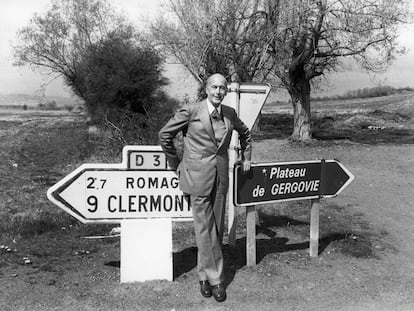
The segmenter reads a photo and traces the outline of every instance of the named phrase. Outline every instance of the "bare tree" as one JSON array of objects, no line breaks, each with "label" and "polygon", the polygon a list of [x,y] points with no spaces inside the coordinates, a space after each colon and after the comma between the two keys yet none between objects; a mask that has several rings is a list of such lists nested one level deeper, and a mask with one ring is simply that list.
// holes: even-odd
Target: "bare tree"
[{"label": "bare tree", "polygon": [[234,81],[248,81],[264,79],[275,75],[290,94],[294,109],[294,129],[290,139],[297,140],[306,140],[312,137],[310,120],[311,116],[310,97],[312,84],[317,78],[329,72],[343,70],[345,60],[352,58],[366,70],[371,71],[385,70],[392,60],[404,50],[397,45],[397,27],[409,19],[407,0],[231,0],[219,1],[189,0],[169,0],[169,7],[176,19],[172,22],[161,19],[153,25],[152,32],[156,40],[188,70],[201,84],[209,73],[221,71]]},{"label": "bare tree", "polygon": [[169,0],[168,10],[173,13],[174,19],[169,21],[161,17],[152,25],[151,32],[156,41],[167,53],[185,66],[193,76],[202,85],[211,73],[220,72],[227,76],[232,81],[251,81],[258,78],[263,79],[269,75],[271,71],[269,56],[261,47],[266,35],[265,20],[254,12],[264,8],[261,1],[251,0],[206,1],[201,0]]},{"label": "bare tree", "polygon": [[385,70],[395,56],[403,52],[396,42],[398,25],[407,22],[409,17],[407,1],[400,0],[268,0],[266,9],[263,13],[268,25],[268,44],[265,49],[272,55],[275,66],[275,73],[280,79],[290,94],[294,109],[294,128],[291,139],[296,140],[306,140],[312,138],[310,120],[311,115],[310,104],[311,81],[315,78],[331,71],[341,70],[345,59],[352,58],[365,69],[369,71],[378,71]]}]

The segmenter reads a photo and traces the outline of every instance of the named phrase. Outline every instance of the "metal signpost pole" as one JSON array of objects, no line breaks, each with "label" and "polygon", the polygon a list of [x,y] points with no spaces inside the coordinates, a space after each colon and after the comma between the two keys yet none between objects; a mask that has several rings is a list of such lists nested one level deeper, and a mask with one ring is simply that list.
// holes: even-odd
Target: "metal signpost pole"
[{"label": "metal signpost pole", "polygon": [[[239,155],[239,137],[238,132],[234,131],[230,145],[229,156],[229,178],[228,205],[228,244],[234,247],[236,244],[236,229],[237,225],[236,220],[235,206],[233,202],[233,191],[232,191],[234,184],[233,175],[234,165],[238,159]],[[235,109],[238,116],[240,115],[240,83],[231,83],[229,86],[230,91],[228,95],[231,96],[230,100],[231,106]]]},{"label": "metal signpost pole", "polygon": [[319,197],[315,199],[311,199],[311,203],[310,226],[310,238],[309,253],[311,257],[318,257],[319,251],[319,226],[320,204],[320,199],[325,191],[325,185],[326,181],[325,172],[325,159],[322,159],[321,162],[320,185],[319,190]]}]

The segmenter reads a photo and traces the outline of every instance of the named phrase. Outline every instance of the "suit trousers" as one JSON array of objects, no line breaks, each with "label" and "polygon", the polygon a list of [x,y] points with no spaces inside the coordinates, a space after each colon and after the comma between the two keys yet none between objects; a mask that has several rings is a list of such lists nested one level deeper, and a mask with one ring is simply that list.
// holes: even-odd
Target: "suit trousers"
[{"label": "suit trousers", "polygon": [[190,203],[192,208],[196,241],[198,250],[197,267],[198,276],[200,281],[208,280],[211,285],[215,285],[224,282],[224,276],[222,248],[222,244],[224,229],[225,210],[226,204],[227,185],[223,185],[220,181],[220,178],[216,178],[215,186],[210,196],[200,196],[190,195]]}]

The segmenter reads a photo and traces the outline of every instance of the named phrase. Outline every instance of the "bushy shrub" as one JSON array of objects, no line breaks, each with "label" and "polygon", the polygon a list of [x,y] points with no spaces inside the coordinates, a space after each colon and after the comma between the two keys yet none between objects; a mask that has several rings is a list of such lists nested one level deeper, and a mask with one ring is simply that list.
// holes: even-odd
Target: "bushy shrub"
[{"label": "bushy shrub", "polygon": [[158,145],[158,133],[161,128],[172,115],[180,103],[162,92],[159,92],[154,96],[150,111],[149,109],[146,114],[137,113],[127,109],[116,107],[107,107],[107,111],[101,111],[101,118],[103,121],[98,125],[100,132],[97,138],[98,142],[98,148],[105,154],[111,158],[119,154],[125,145]]},{"label": "bushy shrub", "polygon": [[90,116],[95,123],[106,122],[104,118],[108,110],[119,109],[144,115],[148,115],[152,105],[157,99],[160,87],[166,84],[167,80],[162,75],[162,59],[155,49],[137,38],[131,29],[112,33],[108,38],[91,46],[83,57],[82,62],[78,65],[79,75],[75,90],[84,100]]},{"label": "bushy shrub", "polygon": [[155,49],[137,37],[132,29],[121,31],[112,33],[108,38],[90,47],[79,66],[77,89],[84,99],[91,125],[98,127],[101,131],[97,138],[100,142],[102,149],[110,153],[118,153],[125,144],[158,144],[157,132],[179,103],[170,98],[162,92],[161,87],[167,84],[167,80],[162,75],[162,66],[163,60]]}]

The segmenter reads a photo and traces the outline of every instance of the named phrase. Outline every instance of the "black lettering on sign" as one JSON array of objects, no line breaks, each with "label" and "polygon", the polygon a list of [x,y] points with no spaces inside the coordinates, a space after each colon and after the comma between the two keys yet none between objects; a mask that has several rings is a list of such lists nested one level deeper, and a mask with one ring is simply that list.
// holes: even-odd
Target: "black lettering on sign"
[{"label": "black lettering on sign", "polygon": [[105,179],[100,179],[101,185],[101,187],[99,188],[103,189],[105,184],[107,180]]},{"label": "black lettering on sign", "polygon": [[154,166],[156,167],[160,166],[161,162],[160,159],[160,155],[153,155],[154,161]]},{"label": "black lettering on sign", "polygon": [[134,189],[134,178],[130,177],[127,177],[126,180],[126,189]]},{"label": "black lettering on sign", "polygon": [[173,206],[173,200],[171,196],[170,195],[166,195],[164,198],[163,203],[164,207],[163,205],[164,210],[168,212],[172,210]]},{"label": "black lettering on sign", "polygon": [[143,209],[146,213],[147,212],[146,203],[147,205],[148,199],[146,196],[138,196],[138,202],[139,206],[138,204],[139,211],[140,213]]},{"label": "black lettering on sign", "polygon": [[148,187],[151,188],[158,188],[158,177],[153,177],[155,178],[149,177],[148,182]]},{"label": "black lettering on sign", "polygon": [[92,189],[96,188],[94,186],[94,182],[96,179],[97,178],[89,177],[88,176],[87,180],[89,183],[87,186],[88,189]]},{"label": "black lettering on sign", "polygon": [[87,209],[89,210],[88,211],[92,213],[96,212],[98,207],[98,201],[96,196],[89,196],[87,199],[87,204],[92,207]]},{"label": "black lettering on sign", "polygon": [[132,195],[128,197],[128,211],[131,212],[137,212],[137,210],[133,208],[134,204],[133,198],[134,199],[136,199],[136,196],[134,195]]},{"label": "black lettering on sign", "polygon": [[141,189],[144,188],[146,183],[145,184],[145,179],[142,177],[141,177],[137,179],[137,187]]},{"label": "black lettering on sign", "polygon": [[125,213],[126,212],[128,211],[124,208],[121,207],[123,207],[122,203],[122,199],[121,195],[118,196],[119,202],[119,212]]},{"label": "black lettering on sign", "polygon": [[184,209],[184,196],[182,195],[180,196],[176,196],[175,205],[175,211],[179,211],[177,210],[183,211]]},{"label": "black lettering on sign", "polygon": [[161,212],[161,196],[157,195],[159,196],[153,197],[155,196],[150,196],[150,211],[156,211]]},{"label": "black lettering on sign", "polygon": [[112,208],[111,203],[112,200],[116,200],[116,196],[112,195],[111,194],[108,198],[108,211],[112,213],[115,213],[116,212],[116,208]]},{"label": "black lettering on sign", "polygon": [[88,177],[87,180],[88,184],[87,185],[87,189],[103,189],[105,184],[107,180],[105,179],[100,179],[98,183],[97,180],[97,178],[93,177]]},{"label": "black lettering on sign", "polygon": [[164,188],[168,188],[168,185],[167,178],[164,177],[162,180],[161,189]]},{"label": "black lettering on sign", "polygon": [[135,162],[136,166],[142,166],[144,163],[144,157],[141,155],[136,155],[136,157]]},{"label": "black lettering on sign", "polygon": [[179,185],[179,181],[178,177],[173,177],[171,180],[171,187],[175,189],[176,187],[177,189]]}]

